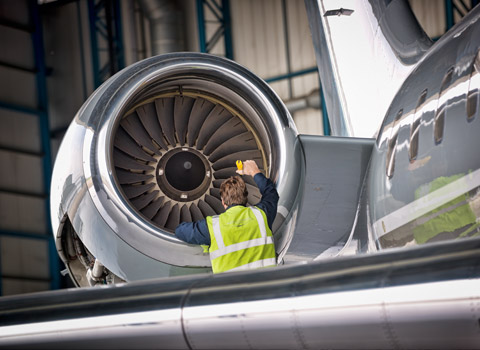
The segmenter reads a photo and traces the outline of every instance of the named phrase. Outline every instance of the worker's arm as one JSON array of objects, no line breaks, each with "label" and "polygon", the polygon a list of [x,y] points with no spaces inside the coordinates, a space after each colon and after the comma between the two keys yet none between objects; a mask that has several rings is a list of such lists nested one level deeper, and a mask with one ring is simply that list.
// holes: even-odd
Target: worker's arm
[{"label": "worker's arm", "polygon": [[188,243],[202,245],[210,245],[211,243],[210,236],[207,225],[205,219],[194,222],[183,222],[179,224],[175,230],[175,235],[180,239]]},{"label": "worker's arm", "polygon": [[273,222],[276,216],[277,212],[277,207],[279,196],[274,184],[271,180],[267,178],[261,173],[257,173],[254,177],[254,179],[262,195],[261,201],[255,206],[261,209],[265,212],[270,229],[272,229]]},{"label": "worker's arm", "polygon": [[263,210],[266,214],[269,227],[272,229],[273,222],[276,216],[277,212],[277,206],[279,198],[278,193],[272,181],[264,176],[259,169],[255,161],[251,160],[246,160],[243,164],[242,168],[237,170],[237,173],[244,175],[249,175],[253,177],[262,195],[261,200],[256,206]]}]

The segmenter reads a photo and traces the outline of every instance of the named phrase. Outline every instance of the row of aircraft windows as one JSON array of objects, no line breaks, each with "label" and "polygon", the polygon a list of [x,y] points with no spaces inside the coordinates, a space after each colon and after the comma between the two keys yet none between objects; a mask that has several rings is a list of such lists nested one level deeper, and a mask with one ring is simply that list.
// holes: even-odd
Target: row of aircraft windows
[{"label": "row of aircraft windows", "polygon": [[[422,117],[418,115],[420,108],[426,101],[428,89],[424,89],[421,93],[414,112],[414,121],[410,126],[409,151],[408,149],[410,162],[414,162],[418,156],[419,132]],[[403,114],[403,109],[400,109],[394,119],[392,127],[394,134],[388,142],[387,156],[386,161],[386,175],[390,178],[393,176],[395,167],[395,157],[397,145],[398,134],[398,130],[397,126]],[[440,144],[443,139],[447,101],[443,101],[442,105],[437,108],[434,119],[434,140],[436,145]],[[467,122],[471,122],[477,113],[479,96],[480,95],[479,88],[477,87],[468,91],[466,105]],[[439,96],[439,101],[442,101],[442,97],[448,89],[452,83],[453,77],[454,69],[452,66],[446,73],[441,85]],[[480,72],[480,49],[472,65],[472,71],[470,75],[470,83],[476,74],[478,79]]]}]

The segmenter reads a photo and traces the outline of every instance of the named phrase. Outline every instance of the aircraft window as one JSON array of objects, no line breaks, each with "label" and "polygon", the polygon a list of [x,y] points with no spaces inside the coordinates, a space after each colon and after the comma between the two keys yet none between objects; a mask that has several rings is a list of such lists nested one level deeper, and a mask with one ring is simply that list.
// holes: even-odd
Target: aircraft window
[{"label": "aircraft window", "polygon": [[436,118],[435,116],[434,133],[435,143],[437,144],[441,142],[443,138],[444,125],[445,115],[445,106],[441,106],[443,107],[437,113]]},{"label": "aircraft window", "polygon": [[448,71],[442,82],[440,93],[441,95],[450,85],[452,80],[453,72],[453,67],[448,70]]},{"label": "aircraft window", "polygon": [[421,118],[418,115],[418,111],[421,106],[425,103],[428,90],[426,88],[421,94],[416,107],[414,115],[414,121],[411,125],[410,135],[409,152],[410,161],[415,160],[418,154],[419,134],[419,130]]},{"label": "aircraft window", "polygon": [[[478,87],[472,90],[469,90],[467,97],[467,121],[472,121],[477,113],[478,107],[479,102],[478,101],[480,95]],[[480,80],[480,50],[479,50],[472,65],[472,70],[470,78],[470,86],[474,80]]]},{"label": "aircraft window", "polygon": [[387,156],[386,163],[386,173],[389,178],[393,177],[395,165],[395,157],[398,134],[398,132],[397,125],[400,119],[403,114],[403,109],[401,109],[397,114],[394,120],[393,126],[392,127],[393,131],[393,135],[388,144]]},{"label": "aircraft window", "polygon": [[[445,119],[446,100],[437,110],[434,123],[434,135],[435,143],[437,144],[441,142],[443,138]],[[449,87],[452,81],[453,73],[453,66],[447,73],[442,82],[441,88],[439,96],[440,100],[443,95],[444,91]]]},{"label": "aircraft window", "polygon": [[409,153],[410,159],[411,161],[415,160],[418,154],[419,134],[420,119],[416,119],[418,120],[415,120],[412,126],[412,132],[411,136]]},{"label": "aircraft window", "polygon": [[471,122],[474,118],[477,111],[478,105],[479,89],[474,89],[473,91],[469,91],[467,99],[467,120]]},{"label": "aircraft window", "polygon": [[415,111],[416,113],[419,107],[420,107],[425,103],[428,90],[429,89],[426,89],[422,92],[416,107]]}]

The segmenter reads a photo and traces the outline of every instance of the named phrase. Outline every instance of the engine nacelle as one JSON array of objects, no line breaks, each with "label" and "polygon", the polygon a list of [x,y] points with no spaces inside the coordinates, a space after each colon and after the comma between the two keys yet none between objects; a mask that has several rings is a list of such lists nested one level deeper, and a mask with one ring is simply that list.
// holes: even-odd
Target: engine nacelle
[{"label": "engine nacelle", "polygon": [[[280,99],[267,84],[243,67],[232,61],[206,54],[192,53],[176,53],[149,58],[126,68],[105,82],[84,104],[69,127],[58,153],[53,173],[51,203],[52,222],[57,248],[75,283],[80,286],[123,280],[127,281],[208,271],[210,264],[209,258],[200,247],[181,242],[173,234],[175,228],[181,221],[193,221],[223,212],[218,189],[222,181],[235,173],[235,160],[254,159],[267,176],[275,182],[280,195],[279,208],[273,229],[278,254],[281,259],[290,241],[298,211],[299,195],[304,172],[303,154],[292,119]],[[258,202],[261,196],[252,179],[246,175],[250,205]]]}]

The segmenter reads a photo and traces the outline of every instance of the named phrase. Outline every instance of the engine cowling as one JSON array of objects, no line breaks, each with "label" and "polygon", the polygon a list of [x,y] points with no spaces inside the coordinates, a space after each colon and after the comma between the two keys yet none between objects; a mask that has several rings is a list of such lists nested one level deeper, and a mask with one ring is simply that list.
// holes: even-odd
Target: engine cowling
[{"label": "engine cowling", "polygon": [[[51,204],[52,222],[58,251],[77,285],[139,279],[207,271],[210,264],[208,256],[200,247],[187,244],[174,237],[174,229],[181,221],[193,221],[223,212],[219,194],[221,181],[236,173],[235,160],[254,159],[265,174],[275,182],[280,195],[279,208],[273,228],[277,251],[281,260],[290,240],[298,210],[300,188],[303,177],[303,155],[294,124],[285,106],[269,86],[245,68],[230,60],[200,53],[175,53],[146,59],[122,70],[97,89],[80,110],[69,128],[58,153],[53,175]],[[261,196],[252,179],[246,175],[250,205],[258,202]]]}]

